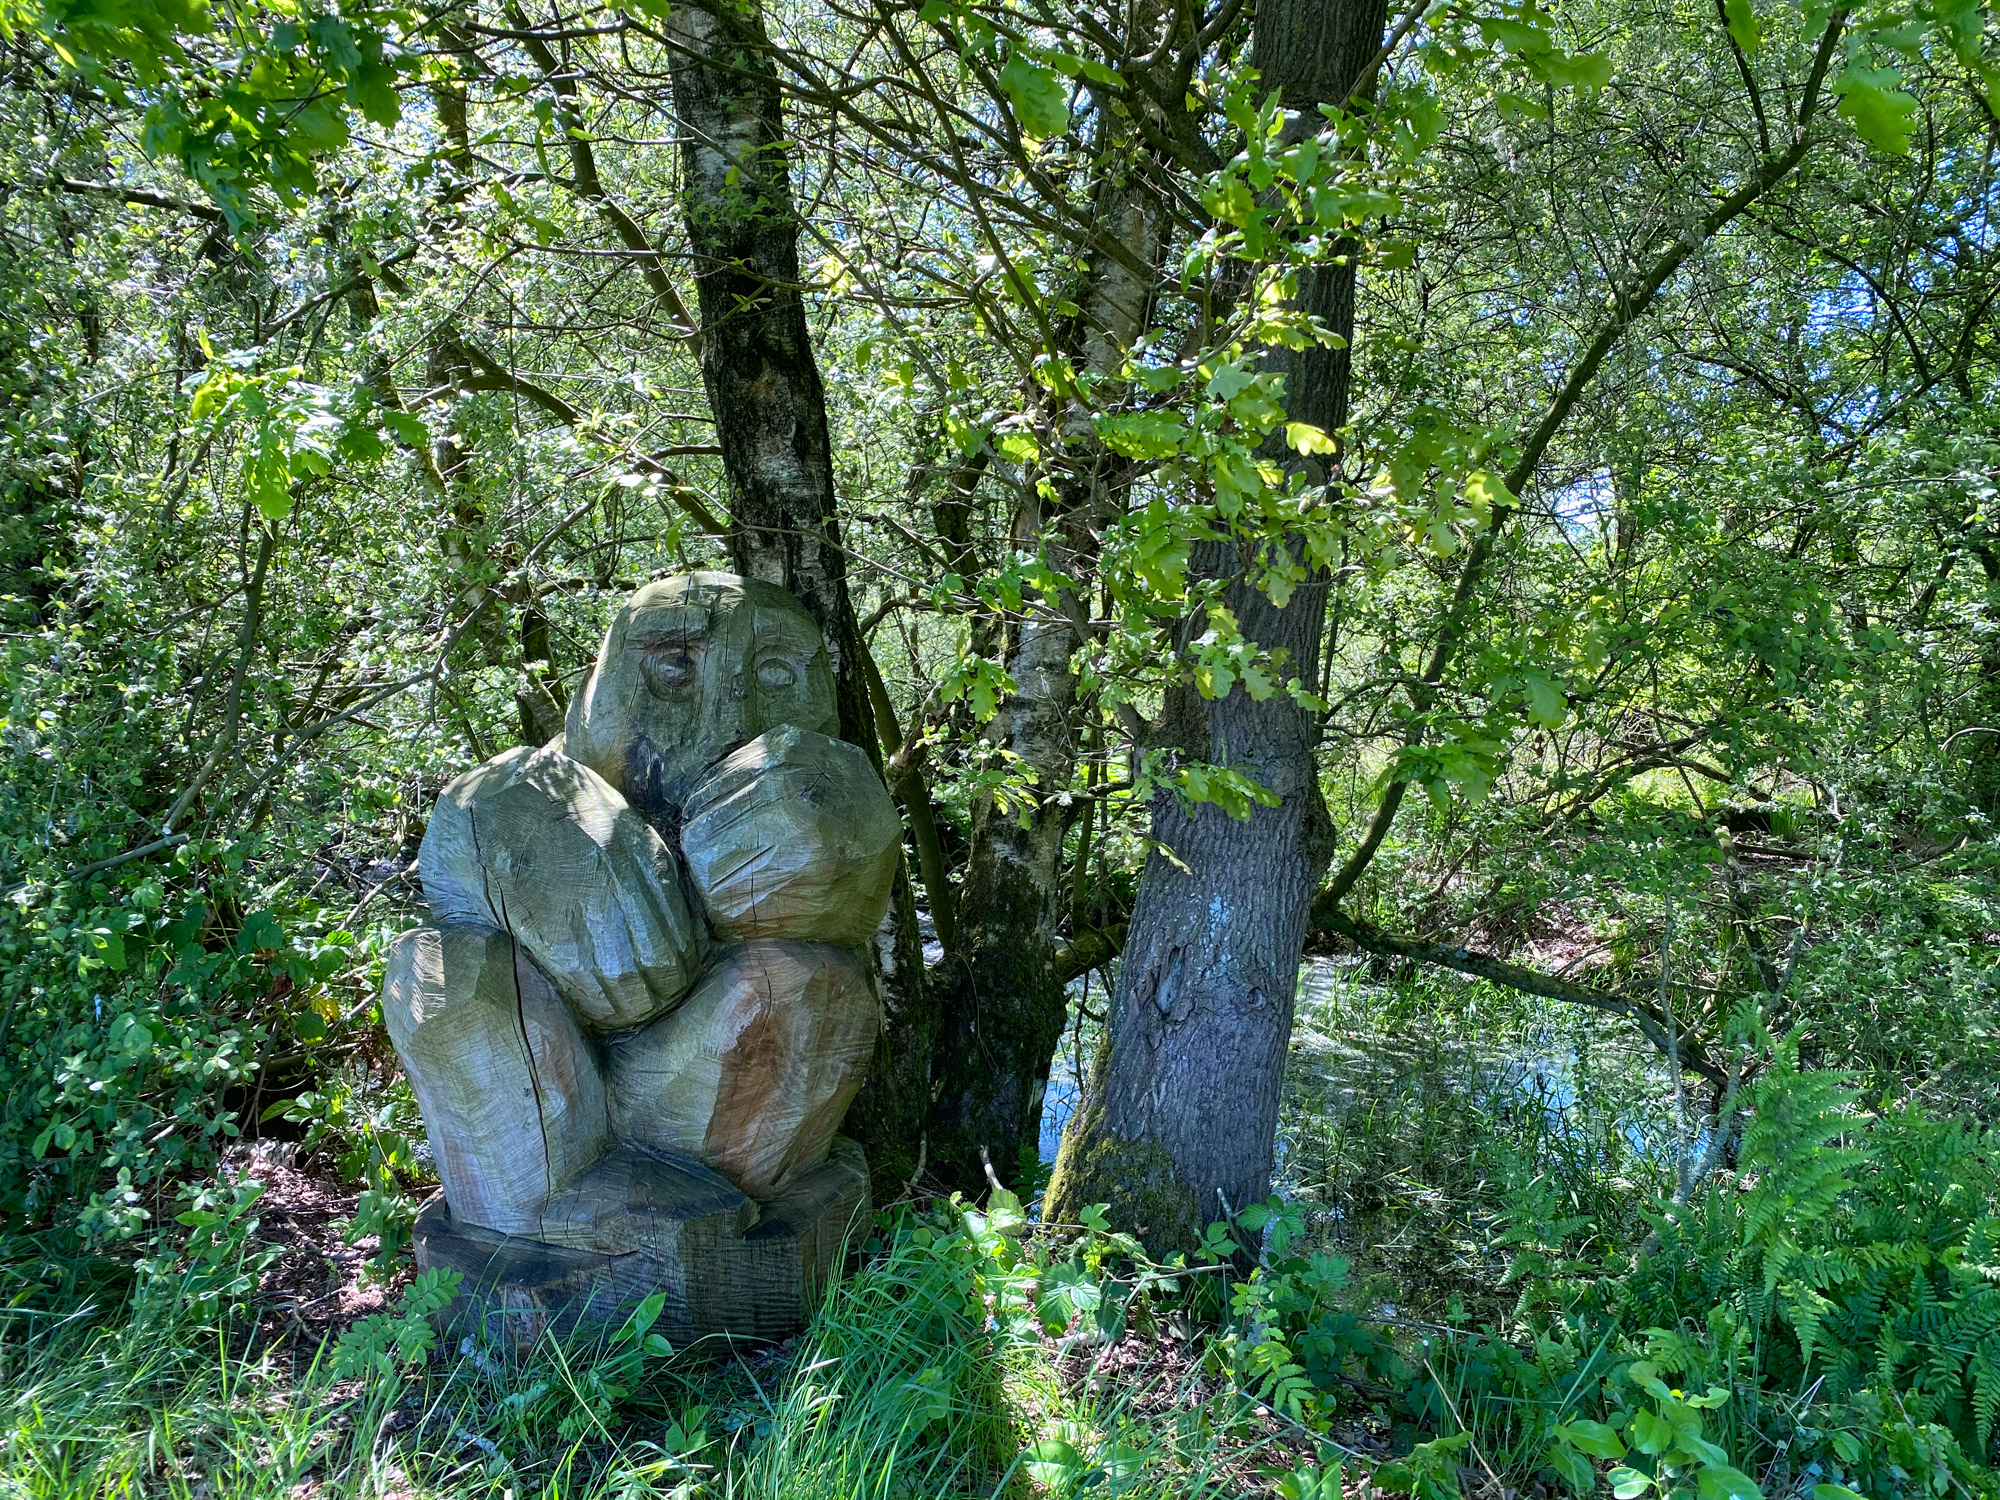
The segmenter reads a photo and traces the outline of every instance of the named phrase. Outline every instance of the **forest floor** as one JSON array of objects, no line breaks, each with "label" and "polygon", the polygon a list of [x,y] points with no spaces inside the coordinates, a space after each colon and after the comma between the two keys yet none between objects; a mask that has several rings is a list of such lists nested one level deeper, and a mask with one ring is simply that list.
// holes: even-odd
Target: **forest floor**
[{"label": "forest floor", "polygon": [[[1172,1430],[1191,1416],[1231,1409],[1227,1442],[1214,1444],[1169,1493],[1223,1496],[1271,1496],[1275,1475],[1309,1465],[1332,1449],[1377,1464],[1394,1457],[1388,1422],[1366,1412],[1314,1434],[1260,1406],[1244,1411],[1230,1379],[1205,1358],[1205,1331],[1169,1322],[1110,1341],[1044,1334],[1023,1352],[1038,1369],[1015,1368],[1004,1386],[1017,1453],[1032,1454],[1039,1443],[1076,1436],[1077,1413],[1089,1413],[1082,1426]],[[332,1447],[349,1427],[360,1384],[353,1380],[315,1386],[312,1368],[357,1322],[392,1310],[413,1276],[407,1265],[385,1277],[370,1275],[376,1237],[345,1238],[360,1194],[317,1163],[299,1163],[291,1142],[265,1140],[241,1144],[226,1155],[220,1177],[226,1183],[254,1180],[263,1186],[253,1244],[273,1257],[257,1278],[254,1339],[232,1357],[244,1370],[263,1370],[270,1396],[319,1408],[327,1425],[324,1446]],[[679,1408],[700,1411],[717,1431],[753,1445],[774,1392],[794,1375],[806,1342],[797,1338],[774,1345],[732,1347],[725,1356],[695,1350],[671,1372]],[[429,1378],[412,1384],[379,1431],[388,1448],[432,1424],[436,1388],[450,1383],[452,1366],[491,1358],[467,1346],[433,1353]],[[486,1473],[440,1490],[397,1464],[382,1490],[353,1490],[336,1475],[314,1476],[288,1493],[288,1500],[375,1493],[384,1500],[487,1495]],[[621,1443],[581,1447],[567,1456],[577,1477],[614,1472]],[[1065,1492],[1019,1462],[991,1493],[1032,1497]],[[239,1491],[201,1482],[191,1471],[189,1500],[227,1500]],[[1370,1495],[1365,1461],[1346,1474],[1344,1494]],[[1152,1492],[1129,1472],[1107,1493]],[[465,1447],[477,1451],[482,1441],[461,1430]]]},{"label": "forest floor", "polygon": [[[261,1184],[242,1264],[256,1270],[234,1322],[154,1321],[138,1302],[122,1315],[0,1328],[0,1500],[345,1500],[641,1500],[826,1500],[973,1497],[1361,1496],[1373,1469],[1424,1435],[1391,1424],[1362,1388],[1318,1402],[1313,1430],[1275,1409],[1245,1377],[1243,1328],[1171,1314],[1135,1321],[1107,1340],[1083,1323],[1054,1336],[1030,1318],[1009,1333],[963,1321],[966,1264],[890,1246],[865,1256],[807,1334],[777,1347],[698,1347],[655,1359],[605,1340],[552,1343],[515,1362],[465,1344],[406,1355],[396,1340],[419,1335],[408,1264],[381,1274],[374,1237],[347,1238],[362,1201],[325,1152],[268,1139],[236,1145],[222,1163],[222,1185]],[[1423,1329],[1503,1310],[1509,1297],[1491,1235],[1512,1167],[1573,1143],[1603,1177],[1607,1150],[1627,1166],[1652,1087],[1630,1057],[1538,1009],[1508,1010],[1459,986],[1376,985],[1338,965],[1317,964],[1305,977],[1281,1131],[1279,1176],[1313,1246],[1342,1259],[1348,1305],[1372,1323]],[[341,1364],[343,1336],[387,1349],[374,1374]],[[1066,1038],[1066,1054],[1087,1060],[1090,1036]]]}]

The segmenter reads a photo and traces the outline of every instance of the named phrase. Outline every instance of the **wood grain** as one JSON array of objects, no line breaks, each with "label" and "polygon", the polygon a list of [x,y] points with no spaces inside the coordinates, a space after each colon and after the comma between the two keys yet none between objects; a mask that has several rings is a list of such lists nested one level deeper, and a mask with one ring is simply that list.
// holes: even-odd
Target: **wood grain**
[{"label": "wood grain", "polygon": [[[861,750],[827,736],[837,722],[826,644],[812,618],[780,587],[727,574],[697,573],[648,585],[621,610],[559,737],[497,756],[452,782],[438,798],[419,864],[437,925],[398,942],[383,1000],[393,1039],[422,1105],[446,1191],[419,1227],[420,1259],[478,1272],[482,1306],[535,1327],[620,1307],[661,1286],[688,1329],[751,1331],[792,1326],[833,1250],[826,1215],[866,1201],[866,1166],[851,1143],[834,1152],[834,1135],[872,1055],[882,1008],[863,946],[883,920],[899,861],[900,823],[879,776]],[[710,949],[709,922],[731,945]]]},{"label": "wood grain", "polygon": [[678,864],[671,850],[605,779],[555,748],[518,747],[457,778],[442,792],[420,849],[419,866],[434,916],[443,921],[475,922],[507,930],[521,943],[586,1025],[606,1031],[637,1026],[668,1011],[685,995],[700,965],[703,936],[682,892]]},{"label": "wood grain", "polygon": [[757,1199],[772,1196],[800,1171],[821,1162],[867,1066],[880,1023],[880,1005],[866,966],[850,951],[819,944],[760,941],[723,951],[679,1011],[607,1048],[606,1091],[613,1130],[626,1142],[704,1160]]},{"label": "wood grain", "polygon": [[391,948],[381,1001],[388,1032],[422,1110],[441,1181],[460,1219],[506,1234],[539,1233],[544,1203],[553,1192],[596,1164],[610,1146],[605,1094],[596,1057],[568,1008],[507,935],[488,927],[420,928],[399,937]]},{"label": "wood grain", "polygon": [[726,939],[785,938],[854,947],[868,942],[885,915],[899,857],[901,824],[880,778],[858,747],[789,725],[772,729],[723,758],[694,785],[682,811],[681,844],[690,879],[701,896],[712,929]]},{"label": "wood grain", "polygon": [[666,1302],[655,1330],[678,1346],[715,1336],[778,1340],[802,1329],[867,1218],[868,1172],[859,1146],[842,1139],[822,1164],[800,1175],[784,1193],[760,1209],[692,1164],[664,1161],[638,1151],[620,1150],[577,1185],[579,1197],[593,1199],[591,1240],[557,1245],[503,1234],[463,1222],[441,1194],[427,1202],[414,1229],[419,1269],[447,1267],[464,1273],[458,1295],[439,1319],[453,1339],[468,1335],[525,1353],[546,1331],[567,1332],[581,1323],[616,1324],[644,1297],[662,1291]]},{"label": "wood grain", "polygon": [[606,778],[647,818],[669,833],[690,785],[719,757],[752,736],[781,723],[837,734],[839,722],[825,643],[815,622],[795,598],[771,583],[720,572],[696,572],[651,583],[634,594],[610,624],[590,678],[571,700],[563,739],[568,753]]}]

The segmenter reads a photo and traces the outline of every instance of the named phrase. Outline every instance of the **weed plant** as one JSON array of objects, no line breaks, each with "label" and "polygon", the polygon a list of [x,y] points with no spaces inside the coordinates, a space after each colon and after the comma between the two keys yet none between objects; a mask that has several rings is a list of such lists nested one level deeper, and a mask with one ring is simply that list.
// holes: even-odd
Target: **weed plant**
[{"label": "weed plant", "polygon": [[[1197,1257],[1159,1265],[1093,1213],[1082,1225],[1039,1225],[1011,1194],[885,1215],[805,1335],[783,1351],[667,1346],[644,1306],[619,1328],[546,1340],[524,1355],[436,1340],[429,1318],[451,1292],[442,1276],[419,1277],[393,1306],[316,1348],[260,1335],[258,1282],[268,1268],[254,1183],[193,1184],[176,1201],[175,1232],[120,1262],[80,1261],[66,1294],[27,1284],[24,1266],[51,1263],[47,1242],[9,1244],[22,1292],[0,1324],[0,1500],[276,1500],[280,1497],[677,1497],[682,1500],[896,1500],[900,1497],[1274,1496],[1326,1500],[1357,1484],[1420,1497],[1612,1493],[1619,1500],[1980,1500],[1993,1494],[2000,1393],[2000,1168],[1989,1129],[1967,1118],[1875,1104],[1857,1078],[1802,1066],[1796,1047],[1753,1036],[1766,1064],[1747,1089],[1740,1151],[1676,1200],[1676,1172],[1701,1145],[1657,1073],[1591,1023],[1467,985],[1360,982],[1306,993],[1284,1122],[1289,1193],[1212,1229]],[[361,1182],[394,1183],[387,1165],[411,1149],[392,1098],[336,1072],[314,1151]]]},{"label": "weed plant", "polygon": [[1377,982],[1363,970],[1321,961],[1308,967],[1302,984],[1280,1133],[1282,1191],[1300,1206],[1314,1239],[1353,1260],[1359,1280],[1398,1315],[1435,1320],[1499,1317],[1522,1290],[1507,1271],[1530,1243],[1544,1250],[1549,1265],[1645,1238],[1644,1205],[1673,1184],[1670,1161],[1677,1144],[1665,1078],[1657,1060],[1576,1009],[1434,974]]}]

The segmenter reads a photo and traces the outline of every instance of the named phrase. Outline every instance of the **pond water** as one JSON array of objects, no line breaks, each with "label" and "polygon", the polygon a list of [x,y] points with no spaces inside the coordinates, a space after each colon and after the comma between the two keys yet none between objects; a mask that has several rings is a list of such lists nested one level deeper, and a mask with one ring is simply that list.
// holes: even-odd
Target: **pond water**
[{"label": "pond water", "polygon": [[[1393,1237],[1541,1172],[1650,1198],[1653,1180],[1688,1138],[1674,1129],[1669,1082],[1657,1057],[1618,1019],[1434,973],[1386,984],[1370,979],[1363,960],[1312,957],[1301,968],[1296,1020],[1278,1129],[1276,1186],[1286,1197],[1302,1203],[1331,1239]],[[1102,975],[1072,986],[1071,1025],[1054,1060],[1044,1101],[1039,1144],[1042,1161],[1052,1163],[1098,1038],[1108,992]]]}]

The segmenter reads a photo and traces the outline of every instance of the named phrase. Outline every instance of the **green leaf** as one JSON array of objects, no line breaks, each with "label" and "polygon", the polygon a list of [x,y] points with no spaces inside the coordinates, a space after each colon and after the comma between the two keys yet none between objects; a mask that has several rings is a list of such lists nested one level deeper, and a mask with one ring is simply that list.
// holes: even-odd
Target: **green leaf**
[{"label": "green leaf", "polygon": [[1634,1500],[1654,1489],[1653,1481],[1645,1474],[1629,1467],[1620,1466],[1612,1469],[1608,1474],[1616,1500]]},{"label": "green leaf", "polygon": [[1034,62],[1016,51],[999,71],[998,78],[1007,95],[1015,116],[1025,134],[1044,139],[1065,133],[1069,123],[1069,106],[1067,93],[1054,70]]},{"label": "green leaf", "polygon": [[1627,1379],[1658,1400],[1669,1401],[1675,1399],[1673,1393],[1660,1378],[1657,1367],[1650,1361],[1636,1361],[1627,1368]]},{"label": "green leaf", "polygon": [[1023,1450],[1023,1468],[1032,1482],[1053,1493],[1066,1493],[1082,1474],[1084,1463],[1082,1456],[1073,1444],[1060,1438],[1038,1440]]},{"label": "green leaf", "polygon": [[1691,1423],[1685,1422],[1677,1426],[1677,1449],[1679,1455],[1685,1455],[1705,1465],[1727,1467],[1728,1453],[1718,1445],[1700,1436],[1698,1418]]},{"label": "green leaf", "polygon": [[1606,1424],[1589,1420],[1580,1419],[1556,1428],[1556,1434],[1581,1452],[1600,1458],[1609,1459],[1623,1458],[1627,1450],[1617,1432]]},{"label": "green leaf", "polygon": [[89,935],[93,951],[91,956],[95,962],[114,972],[123,972],[126,967],[126,955],[122,935],[108,930],[100,930]]},{"label": "green leaf", "polygon": [[327,154],[338,150],[348,143],[349,133],[344,113],[333,98],[326,96],[297,110],[290,119],[291,134],[299,146],[313,155]]},{"label": "green leaf", "polygon": [[250,914],[245,920],[239,932],[236,946],[238,952],[246,955],[254,952],[276,950],[283,946],[284,938],[281,926],[271,913],[261,911]]},{"label": "green leaf", "polygon": [[1749,0],[1724,0],[1724,12],[1727,28],[1734,41],[1747,54],[1754,53],[1760,44],[1762,37],[1762,27],[1751,8]]},{"label": "green leaf", "polygon": [[1392,1493],[1408,1494],[1414,1490],[1418,1479],[1408,1463],[1395,1461],[1378,1466],[1371,1477],[1374,1488]]},{"label": "green leaf", "polygon": [[993,1233],[1005,1236],[1019,1234],[1026,1226],[1025,1210],[1018,1195],[1003,1187],[995,1187],[989,1195],[986,1212],[988,1229]]},{"label": "green leaf", "polygon": [[975,719],[982,723],[991,720],[1005,696],[1016,691],[1016,684],[998,663],[968,654],[960,657],[946,674],[940,686],[941,697],[948,703],[964,698],[971,707]]},{"label": "green leaf", "polygon": [[1096,425],[1105,445],[1126,458],[1165,458],[1181,451],[1188,437],[1188,430],[1171,416],[1157,413],[1140,413],[1129,415],[1098,418]]},{"label": "green leaf", "polygon": [[352,77],[347,90],[348,99],[370,122],[386,129],[398,123],[400,116],[400,96],[396,90],[396,72],[385,64],[366,64]]},{"label": "green leaf", "polygon": [[1066,1331],[1079,1314],[1096,1312],[1102,1304],[1101,1288],[1080,1263],[1064,1262],[1051,1267],[1042,1277],[1037,1303],[1037,1312],[1045,1331],[1052,1335],[1060,1335]]},{"label": "green leaf", "polygon": [[1559,1442],[1549,1446],[1543,1458],[1547,1466],[1553,1470],[1564,1485],[1577,1493],[1588,1493],[1594,1486],[1596,1475],[1594,1467],[1584,1455],[1571,1446]]},{"label": "green leaf", "polygon": [[[1545,673],[1535,669],[1530,669],[1523,674],[1523,690],[1527,705],[1530,722],[1539,728],[1552,729],[1559,728],[1568,716],[1567,702],[1562,687]],[[1615,1457],[1617,1454],[1600,1454],[1605,1457]]]},{"label": "green leaf", "polygon": [[1100,1447],[1096,1455],[1096,1468],[1113,1494],[1126,1493],[1145,1469],[1147,1451],[1129,1443],[1113,1441]]},{"label": "green leaf", "polygon": [[1227,364],[1216,369],[1206,385],[1207,394],[1228,402],[1256,381],[1256,373],[1234,364]]},{"label": "green leaf", "polygon": [[1673,1424],[1650,1409],[1641,1409],[1634,1417],[1628,1430],[1632,1443],[1640,1452],[1652,1455],[1662,1454],[1675,1446],[1676,1437]]},{"label": "green leaf", "polygon": [[430,436],[426,425],[418,418],[410,413],[398,410],[387,410],[382,413],[382,424],[401,442],[412,449],[425,447],[429,444]]},{"label": "green leaf", "polygon": [[1710,1463],[1701,1469],[1698,1479],[1699,1500],[1763,1500],[1761,1490],[1749,1476],[1728,1465]]},{"label": "green leaf", "polygon": [[1917,101],[1899,88],[1902,74],[1895,68],[1869,68],[1860,58],[1853,58],[1833,84],[1832,91],[1839,98],[1838,113],[1851,122],[1859,135],[1877,150],[1890,155],[1907,155],[1915,124]]},{"label": "green leaf", "polygon": [[1483,520],[1496,507],[1512,508],[1518,506],[1518,499],[1510,490],[1501,476],[1486,470],[1476,470],[1467,476],[1464,482],[1462,492],[1465,503]]},{"label": "green leaf", "polygon": [[1613,70],[1610,55],[1602,53],[1574,54],[1553,51],[1544,57],[1528,59],[1530,67],[1554,87],[1575,89],[1587,93],[1596,93],[1609,83]]},{"label": "green leaf", "polygon": [[1335,442],[1320,429],[1310,424],[1298,422],[1291,422],[1286,424],[1286,438],[1288,445],[1301,454],[1333,454],[1338,451]]}]

